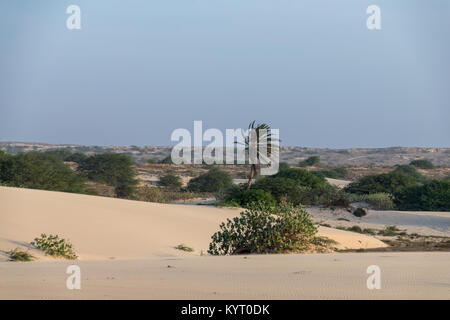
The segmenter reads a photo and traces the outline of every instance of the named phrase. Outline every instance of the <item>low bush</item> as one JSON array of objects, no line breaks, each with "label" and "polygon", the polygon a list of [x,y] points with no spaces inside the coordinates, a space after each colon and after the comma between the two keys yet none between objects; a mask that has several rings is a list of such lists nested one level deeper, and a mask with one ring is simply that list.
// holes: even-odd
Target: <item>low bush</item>
[{"label": "low bush", "polygon": [[417,181],[420,182],[426,182],[427,180],[427,178],[417,171],[416,167],[415,167],[411,165],[398,165],[394,170],[393,172],[396,172],[406,174],[412,177]]},{"label": "low bush", "polygon": [[194,250],[193,248],[189,247],[184,244],[180,244],[174,247],[174,248],[178,250],[189,252],[193,252]]},{"label": "low bush", "polygon": [[397,235],[402,231],[399,229],[394,225],[391,226],[387,226],[384,230],[380,230],[378,233],[379,235],[388,236],[395,236]]},{"label": "low bush", "polygon": [[187,187],[188,191],[199,192],[222,193],[229,187],[233,184],[232,178],[229,173],[216,167],[213,167],[207,172],[197,177],[190,180]]},{"label": "low bush", "polygon": [[396,172],[394,171],[389,173],[377,175],[366,176],[355,182],[350,183],[344,190],[346,192],[360,194],[387,193],[392,194],[401,190],[408,187],[414,186],[420,184],[413,176],[400,172]]},{"label": "low bush", "polygon": [[281,171],[285,170],[290,169],[290,165],[288,163],[284,162],[280,162],[279,165],[279,171]]},{"label": "low bush", "polygon": [[7,253],[11,261],[20,261],[25,262],[32,261],[36,258],[27,251],[19,248],[15,248],[15,249],[8,251]]},{"label": "low bush", "polygon": [[248,190],[244,190],[233,197],[226,199],[227,202],[235,202],[240,206],[245,208],[252,204],[252,203],[259,202],[263,203],[269,206],[273,206],[276,204],[276,200],[272,196],[271,194],[263,190],[259,189],[252,189]]},{"label": "low bush", "polygon": [[41,234],[40,238],[35,238],[32,244],[45,253],[52,256],[65,258],[71,260],[77,259],[77,256],[73,250],[72,244],[68,241],[62,238],[57,235],[51,235],[47,236],[46,234]]},{"label": "low bush", "polygon": [[90,180],[106,184],[115,187],[117,197],[124,198],[129,198],[134,196],[135,188],[138,183],[137,177],[137,172],[134,167],[134,162],[130,156],[124,154],[108,153],[104,153],[102,154],[97,154],[89,157],[83,161],[82,161],[77,169],[79,172]]},{"label": "low bush", "polygon": [[278,172],[276,175],[267,177],[268,179],[275,178],[285,178],[289,179],[294,180],[297,185],[306,187],[315,188],[327,183],[325,178],[316,176],[311,172],[304,169],[298,169],[292,168],[288,169]]},{"label": "low bush", "polygon": [[390,210],[394,208],[393,196],[387,193],[376,193],[372,194],[362,195],[359,200],[366,202],[372,209],[379,210]]},{"label": "low bush", "polygon": [[394,194],[394,202],[398,209],[403,210],[433,211],[450,211],[450,181],[442,180],[433,180],[422,185],[415,186],[404,189]]},{"label": "low bush", "polygon": [[362,228],[356,225],[355,225],[351,227],[346,230],[359,233],[363,233],[363,230],[361,229]]},{"label": "low bush", "polygon": [[418,168],[425,169],[433,169],[434,167],[433,163],[430,160],[426,159],[421,159],[417,160],[414,160],[410,162],[410,165],[414,166]]},{"label": "low bush", "polygon": [[168,174],[161,176],[159,181],[159,185],[162,186],[169,188],[167,189],[175,190],[179,190],[182,186],[183,185],[181,177],[177,175],[172,173],[168,173]]},{"label": "low bush", "polygon": [[308,158],[300,162],[299,161],[299,166],[302,167],[311,166],[315,166],[320,164],[320,157],[318,156],[312,156]]},{"label": "low bush", "polygon": [[322,177],[330,178],[335,179],[342,179],[346,177],[348,173],[347,169],[343,167],[338,167],[338,168],[327,170],[312,171],[311,173],[317,176]]},{"label": "low bush", "polygon": [[220,225],[220,231],[216,232],[212,237],[208,252],[213,255],[225,255],[249,253],[275,253],[298,252],[304,251],[314,245],[315,235],[317,231],[316,227],[312,221],[310,216],[304,209],[287,204],[283,204],[275,208],[262,203],[254,203],[246,210],[241,212],[240,216],[230,219]]},{"label": "low bush", "polygon": [[10,186],[56,191],[79,193],[85,193],[85,187],[84,180],[74,172],[59,158],[55,155],[47,153],[35,152],[31,152],[24,154],[19,154],[14,156],[5,154],[0,155],[0,181],[6,185]]}]

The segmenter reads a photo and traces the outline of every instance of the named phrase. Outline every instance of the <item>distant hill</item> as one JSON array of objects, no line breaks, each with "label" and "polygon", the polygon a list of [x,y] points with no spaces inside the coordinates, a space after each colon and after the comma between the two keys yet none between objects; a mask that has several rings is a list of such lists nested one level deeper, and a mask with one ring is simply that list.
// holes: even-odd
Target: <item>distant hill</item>
[{"label": "distant hill", "polygon": [[[406,164],[415,159],[429,159],[437,166],[450,167],[450,148],[430,148],[408,147],[368,148],[335,149],[321,148],[310,148],[294,146],[281,146],[280,150],[280,160],[292,164],[296,164],[300,161],[312,156],[319,156],[322,163],[332,166],[367,166],[371,165],[378,166],[393,166],[397,164]],[[15,154],[20,152],[39,151],[44,151],[56,149],[66,149],[75,152],[81,152],[87,154],[91,154],[109,152],[124,153],[129,155],[137,161],[144,162],[151,158],[158,159],[162,159],[170,155],[172,146],[95,146],[73,145],[57,145],[41,143],[15,142],[0,142],[0,149],[4,150],[9,153]]]}]

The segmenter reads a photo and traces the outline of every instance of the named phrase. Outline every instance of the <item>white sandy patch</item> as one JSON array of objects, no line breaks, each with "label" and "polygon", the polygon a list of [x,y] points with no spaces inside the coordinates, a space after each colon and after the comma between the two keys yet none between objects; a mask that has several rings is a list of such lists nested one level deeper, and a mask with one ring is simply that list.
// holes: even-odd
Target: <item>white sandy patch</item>
[{"label": "white sandy patch", "polygon": [[312,216],[314,221],[319,223],[328,224],[334,227],[338,226],[349,227],[357,225],[362,228],[383,229],[387,226],[394,225],[400,229],[405,230],[409,233],[417,233],[421,235],[450,236],[450,212],[425,212],[403,211],[393,211],[367,210],[367,215],[360,218],[355,216],[346,210],[340,209],[333,210],[326,208],[305,208]]}]

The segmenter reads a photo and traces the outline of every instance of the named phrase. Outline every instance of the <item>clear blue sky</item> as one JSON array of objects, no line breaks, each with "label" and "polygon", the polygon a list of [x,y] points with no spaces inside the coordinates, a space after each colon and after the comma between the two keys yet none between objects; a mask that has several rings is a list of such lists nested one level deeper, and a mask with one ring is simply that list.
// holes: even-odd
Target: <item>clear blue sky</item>
[{"label": "clear blue sky", "polygon": [[[169,145],[171,132],[178,127],[192,130],[193,120],[203,120],[204,128],[244,128],[251,120],[264,121],[279,129],[283,145],[338,148],[351,147],[415,146],[450,147],[450,1],[446,0],[301,0],[70,0],[9,0],[0,2],[0,141],[30,141],[100,145]],[[372,4],[381,6],[382,31],[369,31],[366,27],[366,7]],[[82,30],[66,29],[66,8],[71,4],[79,5],[82,12]]]}]

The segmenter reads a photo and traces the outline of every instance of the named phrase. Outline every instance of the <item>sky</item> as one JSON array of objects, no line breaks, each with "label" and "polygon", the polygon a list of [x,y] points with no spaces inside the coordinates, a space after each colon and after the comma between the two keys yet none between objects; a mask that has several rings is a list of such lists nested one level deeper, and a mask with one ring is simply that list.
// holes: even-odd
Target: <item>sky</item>
[{"label": "sky", "polygon": [[[177,128],[185,128],[193,132],[193,120],[202,120],[204,128],[230,129],[247,127],[250,121],[264,122],[280,130],[281,145],[330,148],[384,147],[393,146],[450,147],[450,1],[446,0],[301,0],[69,0],[9,0],[0,2],[0,141],[17,141],[95,145],[172,145],[171,134]],[[81,8],[81,30],[68,30],[66,8],[73,3]],[[381,30],[369,30],[366,25],[368,5],[378,5],[381,10]]]}]

